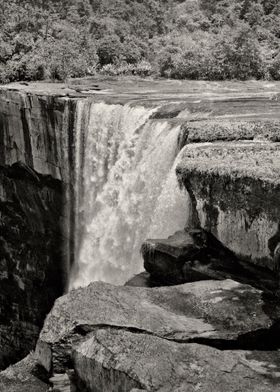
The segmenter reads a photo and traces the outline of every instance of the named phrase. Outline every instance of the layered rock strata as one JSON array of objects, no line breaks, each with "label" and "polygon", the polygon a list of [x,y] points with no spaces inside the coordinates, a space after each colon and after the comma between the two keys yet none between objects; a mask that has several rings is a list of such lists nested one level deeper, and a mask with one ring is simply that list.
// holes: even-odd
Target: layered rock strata
[{"label": "layered rock strata", "polygon": [[280,241],[279,231],[280,215],[279,205],[280,191],[279,182],[280,160],[280,147],[279,143],[261,142],[244,142],[218,143],[207,144],[190,144],[185,147],[183,157],[176,170],[180,184],[187,189],[191,199],[192,207],[192,220],[188,225],[202,228],[210,232],[240,258],[273,270],[278,270],[279,258],[277,254],[277,248]]},{"label": "layered rock strata", "polygon": [[73,131],[75,111],[75,101],[65,97],[55,96],[55,92],[48,94],[48,91],[38,94],[22,90],[3,88],[0,91],[0,102],[1,106],[0,115],[0,165],[10,165],[18,161],[25,163],[29,167],[42,174],[50,175],[54,178],[69,182],[71,171],[71,162],[73,159],[73,152],[71,151],[73,140]]},{"label": "layered rock strata", "polygon": [[45,317],[50,310],[55,299],[62,294],[67,286],[69,265],[71,260],[72,239],[73,193],[69,184],[73,184],[74,147],[73,143],[75,108],[75,100],[71,100],[66,97],[59,97],[46,92],[39,94],[5,87],[0,89],[0,262],[0,343],[1,347],[0,369],[28,354],[34,347]]}]

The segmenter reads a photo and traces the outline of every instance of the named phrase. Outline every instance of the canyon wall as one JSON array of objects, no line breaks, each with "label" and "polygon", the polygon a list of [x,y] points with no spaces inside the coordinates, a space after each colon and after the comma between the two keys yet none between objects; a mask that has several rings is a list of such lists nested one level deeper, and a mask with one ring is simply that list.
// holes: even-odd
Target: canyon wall
[{"label": "canyon wall", "polygon": [[0,369],[27,354],[34,346],[46,314],[50,311],[55,299],[62,294],[67,286],[69,264],[71,257],[71,206],[73,195],[70,189],[73,157],[73,135],[76,100],[45,94],[34,94],[30,92],[6,88],[0,88],[0,95],[0,270],[0,342],[1,346]]}]

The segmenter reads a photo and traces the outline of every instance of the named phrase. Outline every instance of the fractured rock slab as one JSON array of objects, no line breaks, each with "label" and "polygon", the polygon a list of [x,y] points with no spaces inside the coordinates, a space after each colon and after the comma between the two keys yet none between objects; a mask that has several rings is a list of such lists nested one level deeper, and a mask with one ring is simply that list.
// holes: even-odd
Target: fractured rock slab
[{"label": "fractured rock slab", "polygon": [[[211,347],[195,344],[181,344],[156,337],[156,336],[120,330],[106,329],[102,328],[91,334],[83,343],[74,347],[74,363],[78,375],[90,391],[104,391],[109,392],[139,390],[169,392],[191,392],[198,391],[207,392],[211,391],[216,392],[232,391],[263,392],[274,391],[280,384],[279,362],[280,358],[280,352],[260,353],[255,353],[239,351],[220,351]],[[262,354],[264,360],[260,359]]]},{"label": "fractured rock slab", "polygon": [[[87,387],[89,391],[129,391],[135,388],[154,391],[194,391],[199,384],[202,391],[221,391],[227,381],[232,391],[239,384],[249,388],[249,380],[256,389],[242,389],[250,391],[273,391],[272,386],[278,376],[278,368],[272,367],[274,376],[269,375],[271,380],[266,381],[265,376],[256,370],[241,364],[242,355],[221,351],[215,347],[226,345],[241,349],[249,338],[254,346],[254,336],[273,329],[280,315],[280,310],[268,312],[260,290],[230,280],[197,282],[177,286],[154,288],[118,287],[100,282],[91,283],[88,287],[74,290],[57,300],[53,309],[46,320],[37,345],[36,354],[39,362],[46,370],[56,373],[65,373],[69,366],[73,367],[80,383]],[[261,383],[264,389],[257,389]],[[270,362],[275,354],[271,353]],[[208,383],[212,389],[206,389]]]}]

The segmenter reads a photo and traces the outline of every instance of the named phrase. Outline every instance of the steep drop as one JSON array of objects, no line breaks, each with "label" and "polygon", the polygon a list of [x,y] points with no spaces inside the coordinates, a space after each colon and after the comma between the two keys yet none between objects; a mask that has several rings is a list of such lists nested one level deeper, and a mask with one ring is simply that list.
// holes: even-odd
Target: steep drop
[{"label": "steep drop", "polygon": [[181,211],[187,211],[188,200],[185,192],[179,190],[175,173],[175,159],[178,153],[178,138],[181,126],[175,126],[163,120],[158,121],[150,118],[156,109],[148,109],[141,106],[133,107],[126,105],[110,105],[102,103],[78,102],[76,133],[76,236],[76,267],[72,279],[72,287],[83,286],[97,279],[116,284],[122,284],[133,275],[141,271],[143,262],[140,255],[141,244],[147,236],[168,235],[185,226],[187,218]]}]

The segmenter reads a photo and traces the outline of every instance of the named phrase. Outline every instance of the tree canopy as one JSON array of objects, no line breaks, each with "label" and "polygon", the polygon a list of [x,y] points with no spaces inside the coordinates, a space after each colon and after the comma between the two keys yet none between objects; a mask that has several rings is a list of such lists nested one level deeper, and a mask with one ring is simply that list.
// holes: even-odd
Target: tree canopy
[{"label": "tree canopy", "polygon": [[0,79],[2,83],[18,80],[64,79],[68,77],[79,77],[101,73],[113,75],[128,74],[138,74],[143,76],[151,74],[164,77],[219,80],[236,78],[241,79],[255,78],[280,79],[280,2],[276,0],[90,0],[0,0]]}]

